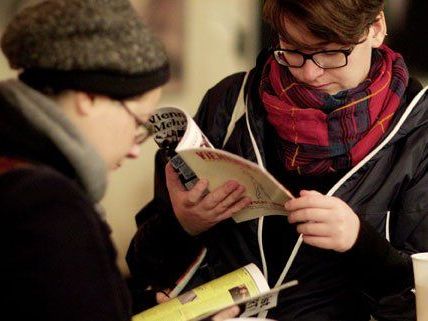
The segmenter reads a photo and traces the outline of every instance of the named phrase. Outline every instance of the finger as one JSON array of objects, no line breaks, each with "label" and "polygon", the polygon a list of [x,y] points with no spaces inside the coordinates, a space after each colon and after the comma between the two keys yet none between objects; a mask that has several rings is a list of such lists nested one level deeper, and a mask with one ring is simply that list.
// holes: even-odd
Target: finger
[{"label": "finger", "polygon": [[187,199],[185,202],[186,207],[187,206],[193,206],[199,202],[206,193],[206,191],[208,187],[208,181],[205,179],[200,179],[190,191],[188,192]]},{"label": "finger", "polygon": [[326,237],[331,236],[331,227],[327,224],[321,223],[307,222],[309,223],[299,224],[297,227],[297,231],[299,234],[303,234],[305,236],[311,236]]},{"label": "finger", "polygon": [[212,209],[218,205],[219,203],[223,201],[230,195],[240,187],[240,183],[230,180],[232,181],[228,181],[224,184],[217,188],[205,198],[204,207],[207,209]]},{"label": "finger", "polygon": [[227,210],[238,201],[243,198],[243,195],[245,191],[245,187],[241,185],[239,187],[230,194],[223,200],[217,204],[214,208],[215,212],[220,213],[222,213]]},{"label": "finger", "polygon": [[326,196],[318,193],[318,194],[311,193],[311,194],[292,199],[286,202],[284,206],[287,211],[295,211],[300,209],[309,208],[320,208],[329,209],[334,206],[335,202],[333,197]]},{"label": "finger", "polygon": [[218,215],[218,220],[221,221],[230,217],[244,208],[251,204],[252,200],[248,197],[244,197],[231,206],[229,208],[225,213],[219,216]]},{"label": "finger", "polygon": [[165,168],[166,182],[168,191],[171,193],[171,192],[180,191],[186,191],[185,187],[184,187],[179,178],[179,176],[175,171],[170,162],[168,162]]},{"label": "finger", "polygon": [[316,222],[329,222],[333,220],[330,209],[314,208],[303,208],[305,209],[301,209],[293,211],[288,213],[288,221],[291,225],[292,224],[311,221]]},{"label": "finger", "polygon": [[227,309],[223,310],[214,316],[213,315],[212,321],[222,321],[232,317],[237,316],[240,311],[239,307],[238,306],[234,306]]},{"label": "finger", "polygon": [[166,302],[170,300],[170,297],[164,292],[157,292],[156,295],[156,300],[158,304]]}]

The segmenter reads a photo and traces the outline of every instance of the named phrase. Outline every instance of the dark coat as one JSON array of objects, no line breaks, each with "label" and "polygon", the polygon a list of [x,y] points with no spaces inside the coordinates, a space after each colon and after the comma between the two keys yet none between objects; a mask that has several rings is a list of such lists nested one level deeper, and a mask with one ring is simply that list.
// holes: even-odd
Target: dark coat
[{"label": "dark coat", "polygon": [[[425,95],[411,113],[391,140],[337,189],[333,194],[346,202],[361,218],[361,227],[358,239],[353,248],[344,254],[302,245],[286,279],[298,279],[300,285],[282,292],[278,306],[267,316],[279,320],[368,320],[370,313],[380,320],[415,320],[415,299],[410,290],[413,286],[413,275],[410,254],[428,250],[428,154],[426,148],[428,141],[428,101]],[[149,285],[155,288],[171,287],[202,246],[208,247],[207,257],[189,287],[219,276],[252,262],[262,267],[257,241],[257,222],[253,221],[236,224],[231,220],[224,221],[202,235],[193,238],[186,234],[175,219],[164,182],[165,159],[161,151],[157,156],[155,197],[136,217],[138,229],[129,249],[127,259],[136,283],[143,288]],[[246,84],[247,104],[251,128],[267,169],[294,193],[303,188],[316,188],[325,193],[342,177],[296,177],[286,174],[275,160],[274,131],[266,119],[266,113],[259,99],[258,90],[261,72],[266,56],[262,53]],[[241,73],[229,76],[207,92],[195,117],[196,122],[214,145],[220,148],[245,74]],[[269,273],[269,283],[272,287],[282,270],[298,236],[292,226],[282,217],[265,217],[263,237],[263,242]],[[238,121],[224,149],[256,162],[256,160],[244,116]],[[411,80],[390,130],[397,124],[412,99],[422,86],[416,81]],[[385,238],[387,232],[390,236],[390,243]]]}]

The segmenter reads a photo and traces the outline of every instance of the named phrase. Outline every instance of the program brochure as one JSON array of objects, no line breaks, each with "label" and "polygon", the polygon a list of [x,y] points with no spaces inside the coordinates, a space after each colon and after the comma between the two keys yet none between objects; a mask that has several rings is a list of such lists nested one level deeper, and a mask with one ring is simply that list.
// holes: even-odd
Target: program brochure
[{"label": "program brochure", "polygon": [[175,298],[144,311],[134,316],[131,321],[196,321],[201,320],[222,310],[233,305],[238,304],[243,308],[242,317],[255,315],[260,312],[276,306],[279,291],[297,284],[297,281],[291,281],[271,290],[268,285],[261,272],[256,265],[252,263],[230,273],[181,294]]},{"label": "program brochure", "polygon": [[207,179],[209,183],[209,190],[213,190],[231,179],[235,180],[246,187],[246,193],[253,201],[246,207],[234,215],[233,219],[237,222],[241,222],[267,215],[287,215],[283,205],[287,201],[294,196],[286,189],[268,172],[256,164],[236,155],[220,149],[215,149],[191,117],[184,111],[177,107],[164,107],[157,110],[150,120],[154,130],[154,139],[160,148],[167,149],[175,155],[171,158],[171,163],[178,173],[183,184],[189,189],[197,182],[198,177]]}]

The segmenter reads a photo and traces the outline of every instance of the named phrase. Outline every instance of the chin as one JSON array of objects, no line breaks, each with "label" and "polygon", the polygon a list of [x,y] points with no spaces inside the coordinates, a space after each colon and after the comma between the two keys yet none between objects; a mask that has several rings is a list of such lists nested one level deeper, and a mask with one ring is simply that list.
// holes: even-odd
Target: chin
[{"label": "chin", "polygon": [[324,92],[332,96],[337,94],[342,91],[347,90],[346,88],[340,88],[342,87],[333,86],[335,87],[327,88],[326,89]]},{"label": "chin", "polygon": [[341,91],[338,89],[333,89],[335,90],[329,89],[317,89],[321,92],[326,93],[324,94],[334,95],[338,93],[339,92]]},{"label": "chin", "polygon": [[110,164],[109,169],[108,167],[109,171],[114,171],[118,169],[122,166],[122,163],[120,162],[116,162],[118,163],[114,163]]}]

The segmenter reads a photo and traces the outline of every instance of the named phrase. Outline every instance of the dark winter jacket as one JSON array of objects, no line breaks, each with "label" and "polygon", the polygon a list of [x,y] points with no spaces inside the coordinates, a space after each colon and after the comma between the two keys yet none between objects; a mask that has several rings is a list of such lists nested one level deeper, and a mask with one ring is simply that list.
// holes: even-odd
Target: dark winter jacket
[{"label": "dark winter jacket", "polygon": [[[280,320],[368,320],[370,314],[381,320],[415,320],[415,298],[411,290],[414,285],[410,254],[428,250],[428,152],[426,148],[428,141],[428,102],[426,94],[412,110],[407,107],[422,87],[417,81],[411,79],[400,108],[383,140],[386,144],[348,172],[316,177],[296,177],[284,171],[276,158],[274,142],[276,133],[266,120],[266,113],[259,98],[258,86],[266,55],[262,53],[259,57],[257,66],[251,71],[245,88],[250,126],[267,169],[295,194],[301,189],[314,189],[341,198],[360,216],[361,228],[355,246],[345,254],[302,245],[285,279],[298,279],[299,285],[282,292],[277,307],[269,312],[268,317]],[[156,157],[157,166],[156,173],[155,197],[136,217],[138,229],[129,249],[127,258],[137,289],[135,296],[136,301],[145,287],[170,288],[204,245],[208,250],[207,256],[189,287],[202,283],[252,262],[262,268],[257,237],[257,220],[237,224],[230,220],[224,221],[202,235],[190,238],[175,219],[164,181],[165,158],[161,151]],[[240,73],[229,76],[207,92],[195,118],[202,130],[217,148],[221,147],[244,76]],[[269,274],[269,286],[274,286],[298,237],[294,226],[287,223],[286,217],[268,216],[264,218],[263,243]],[[256,161],[245,118],[241,117],[236,123],[233,131],[224,148],[249,160]]]},{"label": "dark winter jacket", "polygon": [[[53,101],[17,81],[0,82],[0,183],[0,212],[3,227],[0,239],[2,257],[1,272],[1,281],[3,293],[2,312],[12,320],[79,321],[130,321],[130,295],[116,265],[116,252],[110,238],[110,229],[95,206],[105,191],[106,172],[102,161],[65,118]],[[2,168],[1,164],[14,163],[17,159],[22,164],[14,169]]]}]

